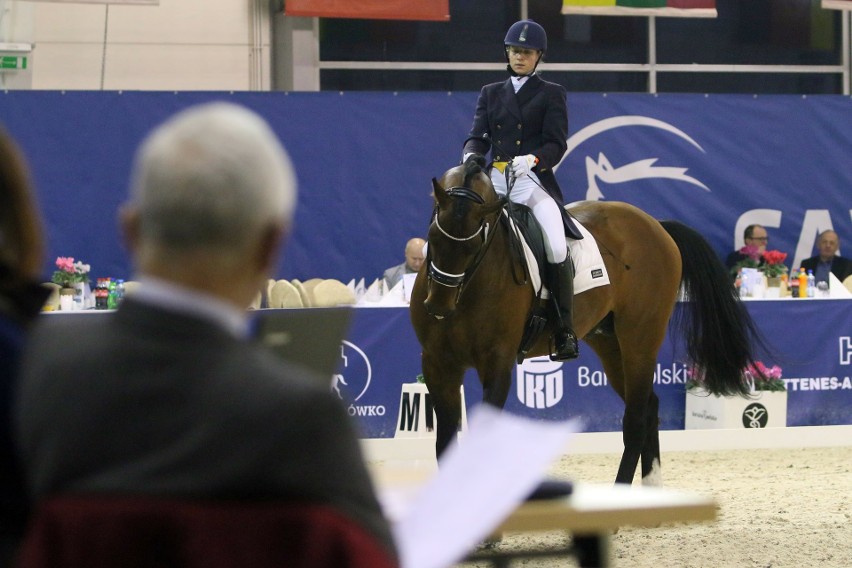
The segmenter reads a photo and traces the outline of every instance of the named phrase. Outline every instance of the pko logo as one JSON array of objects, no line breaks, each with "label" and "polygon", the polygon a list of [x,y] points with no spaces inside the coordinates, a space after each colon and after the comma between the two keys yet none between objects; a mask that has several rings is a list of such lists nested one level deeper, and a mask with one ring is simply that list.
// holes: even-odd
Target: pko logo
[{"label": "pko logo", "polygon": [[348,411],[351,416],[383,416],[386,410],[384,405],[368,405],[358,404],[369,388],[371,381],[372,371],[370,361],[366,353],[353,343],[343,340],[341,344],[340,351],[341,362],[339,366],[340,373],[333,375],[331,389],[343,401],[349,403]]},{"label": "pko logo", "polygon": [[[586,200],[603,200],[604,196],[598,185],[599,180],[609,185],[624,183],[642,179],[661,178],[684,182],[701,188],[709,192],[709,188],[693,177],[686,174],[687,168],[653,165],[661,158],[650,157],[615,167],[603,152],[599,152],[596,160],[589,156],[585,157],[585,163],[587,179]],[[578,147],[589,139],[606,132],[620,128],[640,126],[655,128],[671,134],[685,141],[703,153],[705,152],[699,144],[683,131],[672,125],[663,121],[643,116],[627,115],[606,119],[590,124],[568,138],[566,151],[554,170]]]},{"label": "pko logo", "polygon": [[527,407],[537,409],[544,409],[553,407],[562,400],[564,391],[562,363],[550,361],[549,357],[545,356],[528,359],[517,366],[517,396],[519,401]]}]

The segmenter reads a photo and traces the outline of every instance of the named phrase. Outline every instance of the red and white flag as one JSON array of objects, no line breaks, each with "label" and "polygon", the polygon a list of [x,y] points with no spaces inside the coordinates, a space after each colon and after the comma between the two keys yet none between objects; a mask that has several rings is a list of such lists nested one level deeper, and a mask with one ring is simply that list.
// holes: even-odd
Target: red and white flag
[{"label": "red and white flag", "polygon": [[284,12],[289,16],[366,19],[414,20],[437,21],[450,21],[449,0],[286,0]]},{"label": "red and white flag", "polygon": [[160,0],[27,0],[33,2],[71,3],[78,4],[103,4],[126,5],[159,5]]}]

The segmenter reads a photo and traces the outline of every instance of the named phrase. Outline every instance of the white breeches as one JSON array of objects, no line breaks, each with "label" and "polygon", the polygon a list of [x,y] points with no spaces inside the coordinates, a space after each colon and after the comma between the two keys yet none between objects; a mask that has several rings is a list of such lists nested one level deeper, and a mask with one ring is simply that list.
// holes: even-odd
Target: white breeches
[{"label": "white breeches", "polygon": [[[543,230],[547,258],[549,262],[558,264],[566,259],[568,253],[562,216],[556,201],[540,187],[540,183],[535,173],[531,173],[515,181],[510,196],[512,202],[528,206]],[[498,195],[504,196],[508,193],[504,174],[493,168],[491,172],[491,179],[495,190]]]}]

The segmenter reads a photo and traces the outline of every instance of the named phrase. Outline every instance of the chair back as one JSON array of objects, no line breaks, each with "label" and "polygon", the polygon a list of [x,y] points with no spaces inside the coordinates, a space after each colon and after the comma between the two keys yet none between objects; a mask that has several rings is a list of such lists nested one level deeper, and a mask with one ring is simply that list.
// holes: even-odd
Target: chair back
[{"label": "chair back", "polygon": [[357,302],[354,291],[341,281],[334,279],[327,279],[318,283],[313,289],[314,307],[330,307],[342,305],[353,305]]},{"label": "chair back", "polygon": [[271,288],[269,306],[271,308],[299,308],[304,307],[302,300],[298,291],[288,280],[278,280]]},{"label": "chair back", "polygon": [[319,504],[181,500],[138,496],[126,497],[98,496],[62,496],[45,501],[38,507],[19,555],[18,568],[247,568],[322,568],[381,568],[399,566],[388,552],[370,533],[330,506]]}]

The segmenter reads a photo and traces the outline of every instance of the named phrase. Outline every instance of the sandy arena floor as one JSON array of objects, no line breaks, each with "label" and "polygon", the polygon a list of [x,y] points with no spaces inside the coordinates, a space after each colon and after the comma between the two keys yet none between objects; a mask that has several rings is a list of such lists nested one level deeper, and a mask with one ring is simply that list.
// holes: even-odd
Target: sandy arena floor
[{"label": "sandy arena floor", "polygon": [[[625,527],[613,535],[611,546],[612,566],[618,568],[728,568],[852,568],[852,447],[752,450],[662,453],[663,482],[666,487],[714,496],[720,507],[717,522],[702,524],[668,524],[654,529]],[[556,477],[594,483],[610,483],[614,477],[620,456],[613,454],[565,456],[552,467],[551,474]],[[530,535],[506,534],[497,548],[544,547],[567,542],[568,537],[560,531]],[[538,559],[514,563],[513,566],[562,567],[577,565],[569,561]],[[485,563],[463,563],[460,567],[470,568],[489,565]]]}]

